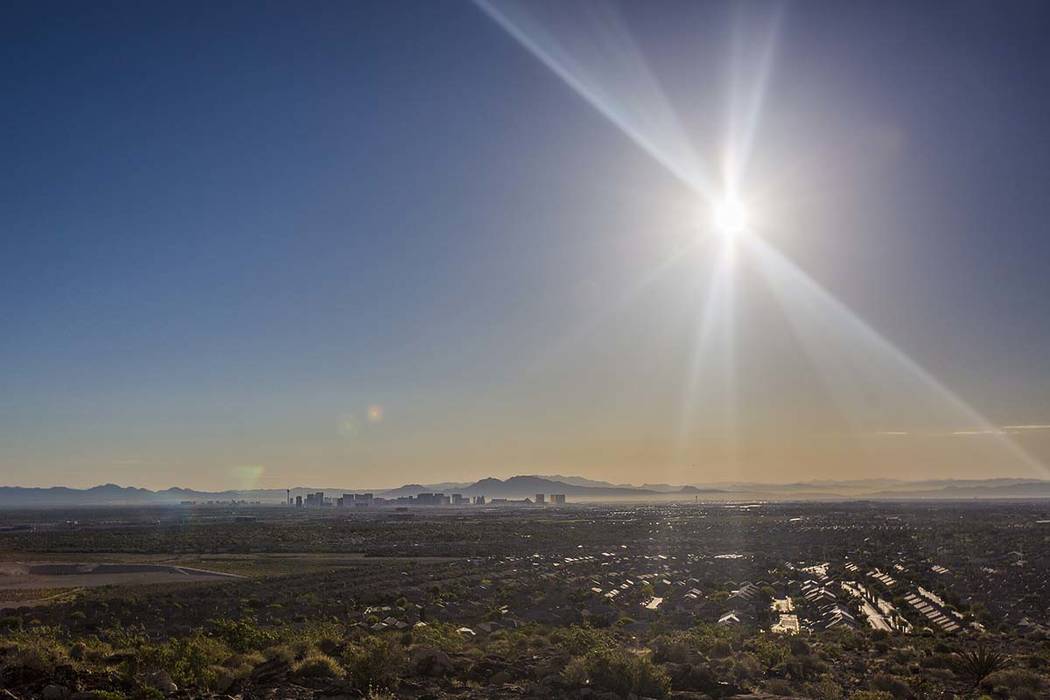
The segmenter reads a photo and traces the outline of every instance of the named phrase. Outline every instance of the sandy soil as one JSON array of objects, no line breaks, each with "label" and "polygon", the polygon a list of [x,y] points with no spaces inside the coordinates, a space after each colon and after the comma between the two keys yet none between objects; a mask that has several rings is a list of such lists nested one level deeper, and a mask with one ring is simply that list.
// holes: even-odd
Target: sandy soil
[{"label": "sandy soil", "polygon": [[0,590],[77,588],[116,585],[126,585],[212,581],[230,578],[241,578],[240,575],[176,565],[126,563],[68,562],[2,562],[0,566]]}]

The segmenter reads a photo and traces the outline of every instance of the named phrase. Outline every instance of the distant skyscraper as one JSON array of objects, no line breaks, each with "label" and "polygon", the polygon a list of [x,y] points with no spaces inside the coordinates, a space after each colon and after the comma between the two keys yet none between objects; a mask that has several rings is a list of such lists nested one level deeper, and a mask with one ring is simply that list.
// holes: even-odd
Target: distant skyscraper
[{"label": "distant skyscraper", "polygon": [[535,503],[538,504],[544,504],[545,502],[545,495],[541,493],[539,493],[535,495]]},{"label": "distant skyscraper", "polygon": [[551,504],[562,505],[566,503],[566,496],[563,494],[551,494]]}]

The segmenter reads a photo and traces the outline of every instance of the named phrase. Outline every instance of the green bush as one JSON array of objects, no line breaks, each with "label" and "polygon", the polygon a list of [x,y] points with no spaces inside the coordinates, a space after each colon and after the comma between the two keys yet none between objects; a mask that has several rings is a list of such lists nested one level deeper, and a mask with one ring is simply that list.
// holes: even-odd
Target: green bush
[{"label": "green bush", "polygon": [[309,679],[330,680],[342,678],[346,675],[344,669],[332,658],[319,652],[313,652],[293,665],[292,671],[295,676],[301,679]]},{"label": "green bush", "polygon": [[55,628],[47,627],[37,627],[6,634],[2,640],[7,648],[7,655],[4,660],[7,665],[24,666],[45,673],[51,673],[57,665],[69,663],[70,659],[67,647],[60,637],[59,631]]},{"label": "green bush", "polygon": [[364,692],[374,689],[384,689],[392,687],[401,675],[405,665],[405,651],[392,636],[369,636],[348,645],[344,653],[343,661],[349,676],[355,687]]},{"label": "green bush", "polygon": [[792,686],[788,681],[781,679],[774,679],[766,682],[765,689],[769,694],[780,696],[790,696],[794,694]]},{"label": "green bush", "polygon": [[913,693],[910,687],[903,680],[887,674],[877,674],[871,681],[871,686],[873,690],[882,691],[888,693],[897,700],[902,700],[912,697]]},{"label": "green bush", "polygon": [[1039,675],[1025,669],[1011,669],[997,671],[987,676],[981,683],[982,687],[994,689],[1008,695],[1013,699],[1019,690],[1040,691],[1042,684]]},{"label": "green bush", "polygon": [[694,640],[688,633],[678,632],[662,635],[653,640],[651,646],[653,654],[653,660],[660,663],[669,662],[682,664],[694,662],[698,654]]},{"label": "green bush", "polygon": [[611,649],[618,645],[616,639],[610,632],[590,627],[574,626],[556,629],[550,636],[551,643],[561,648],[572,656],[580,656],[596,650]]},{"label": "green bush", "polygon": [[214,668],[220,665],[223,660],[231,657],[231,649],[221,641],[198,632],[192,636],[185,638],[175,638],[160,644],[148,644],[140,646],[137,653],[141,665],[146,669],[158,669],[166,671],[178,686],[212,686],[215,681]]},{"label": "green bush", "polygon": [[456,632],[457,626],[445,623],[431,623],[424,626],[413,628],[413,641],[418,644],[437,648],[447,653],[454,653],[459,652],[465,647],[465,641],[462,635]]},{"label": "green bush", "polygon": [[767,671],[784,664],[791,654],[788,643],[783,638],[764,635],[755,638],[749,643],[748,647]]},{"label": "green bush", "polygon": [[223,641],[233,650],[241,653],[263,649],[278,641],[278,634],[274,631],[261,628],[253,621],[233,620],[225,618],[221,618],[210,622],[215,636]]},{"label": "green bush", "polygon": [[594,651],[584,656],[574,658],[567,666],[563,673],[564,680],[571,685],[578,687],[587,686],[600,690],[612,692],[624,696],[631,694],[648,697],[664,697],[670,691],[670,680],[667,674],[646,656],[635,654],[623,649]]}]

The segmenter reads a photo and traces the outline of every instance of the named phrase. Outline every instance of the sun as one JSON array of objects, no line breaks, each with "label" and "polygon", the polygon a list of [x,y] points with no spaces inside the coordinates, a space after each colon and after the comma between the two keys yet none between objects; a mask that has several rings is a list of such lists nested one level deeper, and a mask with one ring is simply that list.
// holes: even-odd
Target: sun
[{"label": "sun", "polygon": [[735,237],[747,229],[749,221],[748,213],[746,208],[738,197],[734,195],[728,195],[714,206],[712,212],[713,223],[717,232],[723,236],[731,238]]}]

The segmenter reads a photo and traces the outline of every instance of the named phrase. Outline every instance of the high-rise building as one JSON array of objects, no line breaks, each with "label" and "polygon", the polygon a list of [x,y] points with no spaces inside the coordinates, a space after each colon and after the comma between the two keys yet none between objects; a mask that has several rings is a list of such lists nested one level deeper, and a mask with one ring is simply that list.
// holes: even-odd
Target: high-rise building
[{"label": "high-rise building", "polygon": [[539,493],[535,495],[535,503],[538,504],[544,504],[545,502],[545,494]]},{"label": "high-rise building", "polygon": [[303,507],[303,500],[302,496],[296,496],[295,499],[295,503],[296,507],[301,508]]},{"label": "high-rise building", "polygon": [[566,496],[563,494],[551,494],[551,503],[557,505],[562,505],[566,503]]},{"label": "high-rise building", "polygon": [[479,495],[474,497],[474,501],[473,501],[475,505],[485,505],[486,499],[484,495]]}]

